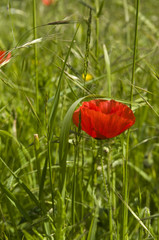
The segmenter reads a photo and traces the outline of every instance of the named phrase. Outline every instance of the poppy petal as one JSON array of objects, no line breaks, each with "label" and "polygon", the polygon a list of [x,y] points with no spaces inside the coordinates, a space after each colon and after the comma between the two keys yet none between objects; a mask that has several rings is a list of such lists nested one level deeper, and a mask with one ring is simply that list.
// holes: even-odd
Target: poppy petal
[{"label": "poppy petal", "polygon": [[1,50],[0,51],[0,64],[4,63],[5,61],[5,63],[9,62],[9,61],[11,57],[11,52],[6,53],[8,52]]},{"label": "poppy petal", "polygon": [[95,99],[97,100],[92,100],[87,102],[83,102],[82,106],[75,111],[73,115],[73,120],[74,124],[78,127],[79,123],[79,116],[81,113],[81,129],[91,136],[91,137],[101,139],[111,138],[116,136],[120,134],[132,126],[135,122],[135,117],[131,109],[126,105],[116,101],[112,100],[109,100],[111,101]]}]

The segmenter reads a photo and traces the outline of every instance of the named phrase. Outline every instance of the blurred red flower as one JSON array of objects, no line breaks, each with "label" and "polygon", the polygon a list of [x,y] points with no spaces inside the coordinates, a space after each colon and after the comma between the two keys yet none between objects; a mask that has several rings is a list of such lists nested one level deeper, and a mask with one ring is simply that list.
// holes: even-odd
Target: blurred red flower
[{"label": "blurred red flower", "polygon": [[1,50],[0,51],[0,64],[5,63],[3,62],[8,62],[10,60],[11,56],[11,52],[6,53],[8,52]]},{"label": "blurred red flower", "polygon": [[96,99],[87,102],[83,102],[81,106],[74,112],[73,117],[73,122],[78,128],[79,122],[79,117],[81,120],[81,129],[91,136],[92,137],[98,139],[103,139],[112,138],[120,134],[132,126],[135,122],[135,117],[131,109],[126,105],[121,103],[114,100],[104,100]]},{"label": "blurred red flower", "polygon": [[56,2],[54,1],[56,0],[42,0],[43,4],[48,6]]}]

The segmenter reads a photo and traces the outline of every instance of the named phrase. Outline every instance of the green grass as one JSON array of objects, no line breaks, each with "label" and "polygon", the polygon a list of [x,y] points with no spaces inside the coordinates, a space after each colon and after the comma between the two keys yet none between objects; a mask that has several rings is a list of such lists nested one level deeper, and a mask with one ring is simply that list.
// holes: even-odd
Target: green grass
[{"label": "green grass", "polygon": [[[0,49],[10,51],[12,55],[10,62],[0,68],[0,90],[1,94],[0,111],[0,239],[17,240],[23,239],[27,240],[50,239],[61,240],[65,239],[82,240],[130,240],[159,239],[159,180],[158,176],[159,168],[159,120],[158,90],[159,85],[158,54],[158,30],[159,26],[158,15],[158,0],[142,2],[129,0],[113,1],[94,0],[80,1],[57,0],[51,6],[44,6],[41,0],[23,1],[16,0],[12,1],[1,0],[0,9],[0,26],[1,32]],[[92,138],[73,125],[72,116],[75,109],[84,101],[99,97],[121,101],[131,107],[136,117],[136,123],[130,130],[112,139],[100,141]],[[87,72],[93,76],[92,80],[86,81]]]}]

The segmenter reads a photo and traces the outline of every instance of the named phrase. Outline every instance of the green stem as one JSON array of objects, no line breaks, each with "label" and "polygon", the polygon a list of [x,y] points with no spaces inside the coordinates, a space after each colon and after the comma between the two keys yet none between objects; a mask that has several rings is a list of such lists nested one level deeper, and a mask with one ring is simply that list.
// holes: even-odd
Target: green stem
[{"label": "green stem", "polygon": [[83,205],[84,199],[84,143],[82,140],[82,179],[81,183],[82,187],[81,194],[81,204],[82,202],[81,209],[81,222],[83,220],[84,214],[84,209]]},{"label": "green stem", "polygon": [[48,153],[49,165],[49,169],[50,183],[51,193],[52,201],[53,215],[54,213],[54,196],[53,185],[52,178],[53,180],[52,175],[52,169],[51,154],[51,142],[49,139],[48,144]]},{"label": "green stem", "polygon": [[107,180],[110,191],[108,191],[106,183],[106,179],[104,171],[103,162],[103,155],[102,157],[103,153],[102,144],[101,142],[101,150],[100,148],[101,154],[101,158],[100,156],[101,162],[102,172],[103,176],[104,184],[106,195],[108,199],[109,203],[109,228],[110,236],[110,240],[113,240],[113,224],[112,220],[113,216],[112,211],[112,196],[113,192],[112,191],[111,174],[111,168],[110,166],[111,162],[111,158],[110,154],[108,158],[107,173]]},{"label": "green stem", "polygon": [[97,156],[98,158],[96,151],[95,149],[94,151],[95,147],[95,143],[92,139],[92,151],[93,149],[92,154],[92,170],[93,174],[92,179],[92,187],[94,190],[97,184]]},{"label": "green stem", "polygon": [[[34,65],[35,77],[36,93],[36,111],[38,115],[39,112],[39,108],[38,93],[38,73],[37,68],[38,64],[37,49],[37,44],[34,44],[34,59],[35,63]],[[36,0],[33,0],[33,29],[34,39],[37,39],[37,30],[36,15]]]},{"label": "green stem", "polygon": [[[114,215],[116,215],[116,196],[114,192],[112,192],[112,203]],[[112,184],[113,190],[116,189],[116,173],[114,168],[112,175]]]},{"label": "green stem", "polygon": [[[127,141],[126,154],[125,158],[123,162],[123,178],[124,196],[124,202],[125,200],[126,204],[125,206],[124,204],[123,215],[123,240],[127,240],[128,238],[128,226],[127,228],[128,220],[128,209],[126,205],[129,205],[128,204],[128,168],[129,146],[130,130],[128,130]],[[139,6],[139,0],[137,0],[136,15],[135,30],[134,45],[133,58],[132,75],[131,84],[130,99],[131,103],[130,107],[132,107],[133,99],[133,87],[135,83],[135,70],[136,60],[137,46],[138,24]]]},{"label": "green stem", "polygon": [[123,210],[123,240],[127,240],[128,238],[127,234],[128,234],[127,224],[128,222],[128,210],[127,206],[128,202],[128,159],[129,145],[129,141],[130,131],[128,130],[127,140],[126,145],[124,141],[123,146],[123,184],[124,198],[125,203],[126,201],[126,206],[124,203]]},{"label": "green stem", "polygon": [[128,5],[127,0],[123,0],[124,12],[125,16],[126,28],[126,38],[127,46],[130,47],[130,35],[129,20],[129,16]]},{"label": "green stem", "polygon": [[135,72],[136,60],[137,48],[137,44],[138,28],[138,24],[139,8],[139,4],[140,0],[137,0],[136,15],[135,31],[134,44],[133,59],[132,75],[131,84],[131,90],[130,94],[131,98],[130,97],[131,102],[131,106],[132,108],[133,96],[133,87],[135,83]]},{"label": "green stem", "polygon": [[101,159],[101,163],[102,171],[103,178],[104,186],[107,198],[109,199],[109,193],[106,183],[106,179],[104,170],[103,161],[102,157],[99,159]]},{"label": "green stem", "polygon": [[[86,78],[88,67],[88,61],[90,50],[90,44],[91,32],[91,28],[92,14],[92,10],[90,9],[89,13],[89,17],[88,21],[87,25],[88,23],[87,32],[86,46],[86,50],[84,62],[84,88],[85,86]],[[84,91],[83,94],[84,96]]]},{"label": "green stem", "polygon": [[111,163],[111,156],[109,153],[108,159],[107,172],[108,178],[107,182],[108,180],[108,185],[110,189],[109,194],[109,226],[110,236],[110,240],[113,240],[113,226],[112,221],[113,217],[112,208],[112,193],[113,195],[112,188],[111,173],[111,165],[110,167]]},{"label": "green stem", "polygon": [[[41,176],[41,169],[40,165],[39,152],[39,139],[38,134],[34,134],[34,148],[35,152],[36,164],[37,171],[38,181],[39,186],[40,186]],[[40,187],[39,190],[40,192]]]},{"label": "green stem", "polygon": [[96,7],[96,46],[95,51],[96,59],[98,62],[98,58],[99,54],[98,52],[99,38],[99,19],[98,15],[99,9],[99,0],[97,0],[95,1]]},{"label": "green stem", "polygon": [[[76,187],[76,163],[78,151],[78,143],[76,142],[75,148],[74,163],[73,175],[73,179],[72,194],[72,227],[74,227],[75,221],[75,203]],[[72,235],[74,232],[75,231],[72,231]]]}]

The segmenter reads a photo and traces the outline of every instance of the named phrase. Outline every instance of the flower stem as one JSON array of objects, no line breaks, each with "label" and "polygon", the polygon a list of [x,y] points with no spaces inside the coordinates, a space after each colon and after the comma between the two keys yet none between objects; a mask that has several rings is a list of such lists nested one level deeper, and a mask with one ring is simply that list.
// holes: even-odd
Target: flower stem
[{"label": "flower stem", "polygon": [[104,184],[104,186],[106,194],[106,195],[109,199],[109,193],[106,183],[106,179],[104,171],[103,160],[101,156],[101,161],[102,173],[104,182],[103,180]]},{"label": "flower stem", "polygon": [[[36,111],[38,115],[39,112],[39,108],[38,93],[38,74],[37,67],[38,63],[37,52],[37,44],[34,44],[34,59],[35,63],[34,65],[35,77],[36,93]],[[33,29],[34,39],[38,38],[37,37],[37,31],[36,26],[37,28],[36,19],[36,0],[33,0]]]},{"label": "flower stem", "polygon": [[110,236],[110,240],[113,240],[113,225],[112,218],[113,220],[112,205],[112,193],[113,195],[112,188],[111,173],[111,165],[110,167],[111,163],[111,156],[109,153],[108,159],[107,172],[108,178],[107,182],[108,180],[108,185],[110,190],[109,193],[109,228]]},{"label": "flower stem", "polygon": [[103,155],[102,142],[101,144],[101,158],[100,156],[101,161],[101,165],[102,169],[103,179],[106,195],[108,199],[109,205],[109,226],[110,238],[108,239],[113,240],[113,224],[112,220],[113,216],[112,209],[112,194],[113,194],[112,190],[111,175],[111,168],[110,166],[111,162],[111,158],[110,154],[108,157],[107,172],[107,180],[110,191],[109,192],[106,184],[106,179],[104,170],[103,161]]}]

